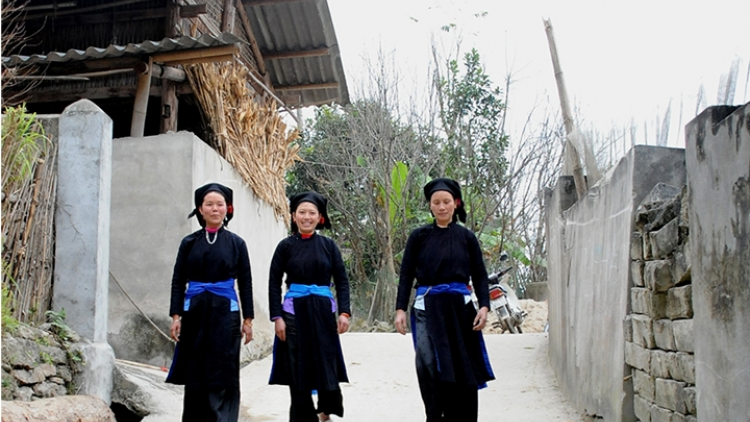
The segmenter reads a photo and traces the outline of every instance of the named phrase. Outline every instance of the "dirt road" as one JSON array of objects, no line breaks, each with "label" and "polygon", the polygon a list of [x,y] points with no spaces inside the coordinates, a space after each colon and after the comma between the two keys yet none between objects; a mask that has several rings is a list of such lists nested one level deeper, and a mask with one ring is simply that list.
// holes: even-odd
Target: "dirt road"
[{"label": "dirt road", "polygon": [[[414,366],[414,354],[410,336],[376,333],[348,333],[342,336],[342,345],[351,383],[342,385],[346,418],[334,418],[335,421],[371,422],[392,421],[415,422],[424,421],[424,410],[419,394]],[[480,421],[487,422],[509,421],[520,422],[542,421],[581,422],[586,420],[565,401],[558,387],[548,362],[548,345],[547,334],[533,334],[513,335],[485,335],[491,362],[497,379],[479,393]],[[241,420],[248,422],[286,422],[288,418],[289,397],[287,387],[267,385],[272,359],[267,358],[250,364],[241,371],[242,397]]]}]

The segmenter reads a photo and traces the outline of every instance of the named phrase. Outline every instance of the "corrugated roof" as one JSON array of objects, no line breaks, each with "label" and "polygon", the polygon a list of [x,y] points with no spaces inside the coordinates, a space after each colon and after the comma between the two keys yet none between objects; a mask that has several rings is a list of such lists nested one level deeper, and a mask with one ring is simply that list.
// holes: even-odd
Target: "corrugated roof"
[{"label": "corrugated roof", "polygon": [[51,52],[45,55],[37,54],[28,56],[14,55],[2,58],[3,65],[10,67],[26,64],[35,64],[42,65],[52,63],[79,61],[90,59],[114,58],[129,55],[135,56],[139,55],[184,50],[231,45],[243,41],[231,33],[223,33],[217,36],[203,35],[198,38],[186,36],[175,38],[165,38],[160,41],[145,41],[141,43],[132,43],[124,46],[116,45],[111,45],[105,48],[90,47],[85,50],[71,49],[65,52]]},{"label": "corrugated roof", "polygon": [[[255,5],[253,0],[244,0],[248,17],[272,83],[286,102],[290,107],[336,103],[349,104],[349,94],[340,53],[331,17],[326,0],[306,0],[294,2],[280,2],[274,3],[262,1]],[[329,54],[311,56],[273,59],[272,56],[282,53],[303,52],[316,50],[326,50]],[[305,89],[305,85],[311,88],[325,84],[323,88]]]}]

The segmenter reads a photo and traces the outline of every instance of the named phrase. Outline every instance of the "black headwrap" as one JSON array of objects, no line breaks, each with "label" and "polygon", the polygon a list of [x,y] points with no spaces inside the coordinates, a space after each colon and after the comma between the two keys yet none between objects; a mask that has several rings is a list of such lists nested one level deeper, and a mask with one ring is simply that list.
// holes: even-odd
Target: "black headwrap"
[{"label": "black headwrap", "polygon": [[[327,213],[327,199],[321,195],[315,192],[303,192],[295,195],[290,198],[290,210],[292,214],[296,211],[299,205],[303,202],[308,202],[313,204],[317,207],[318,211],[321,216],[321,221],[317,224],[316,229],[320,230],[325,228],[330,229],[331,227],[331,222]],[[291,227],[293,233],[298,233],[298,227],[292,218]]]},{"label": "black headwrap", "polygon": [[466,212],[462,198],[460,185],[454,180],[447,178],[437,178],[427,183],[424,187],[424,193],[427,201],[429,202],[434,192],[439,191],[446,191],[450,193],[456,201],[456,205],[453,217],[453,221],[454,223],[457,219],[464,223],[466,222]]},{"label": "black headwrap", "polygon": [[194,196],[195,208],[188,216],[189,219],[195,215],[201,227],[206,227],[206,222],[198,210],[202,204],[205,197],[209,192],[217,192],[223,196],[227,205],[227,212],[224,221],[224,225],[226,226],[233,216],[233,193],[232,189],[223,185],[216,183],[210,183],[196,189]]}]

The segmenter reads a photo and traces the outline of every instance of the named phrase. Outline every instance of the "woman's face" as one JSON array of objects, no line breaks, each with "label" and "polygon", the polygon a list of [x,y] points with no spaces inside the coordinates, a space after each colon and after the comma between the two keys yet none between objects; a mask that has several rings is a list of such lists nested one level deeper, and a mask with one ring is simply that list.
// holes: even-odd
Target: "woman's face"
[{"label": "woman's face", "polygon": [[320,214],[317,207],[313,204],[309,202],[303,202],[298,205],[296,210],[293,214],[293,220],[297,225],[298,229],[301,234],[312,234],[320,220]]},{"label": "woman's face", "polygon": [[227,205],[224,196],[217,192],[211,191],[205,195],[199,211],[206,223],[206,228],[216,228],[221,227],[227,212]]},{"label": "woman's face", "polygon": [[435,217],[438,225],[444,227],[448,225],[452,220],[453,215],[455,208],[455,200],[450,192],[441,190],[433,193],[430,200],[430,210]]}]

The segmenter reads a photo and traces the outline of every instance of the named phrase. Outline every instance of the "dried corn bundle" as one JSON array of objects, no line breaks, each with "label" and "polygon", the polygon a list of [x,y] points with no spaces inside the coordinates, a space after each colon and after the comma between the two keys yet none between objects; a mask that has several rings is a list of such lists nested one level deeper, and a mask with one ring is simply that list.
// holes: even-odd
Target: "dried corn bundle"
[{"label": "dried corn bundle", "polygon": [[287,130],[287,126],[281,119],[274,100],[259,95],[248,86],[248,69],[241,64],[235,63],[212,63],[191,65],[186,68],[190,83],[214,135],[208,143],[236,169],[256,195],[273,207],[277,218],[288,224],[288,216],[289,212],[285,189],[285,172],[300,158],[297,154],[299,147],[295,142],[299,135],[296,130]]}]

